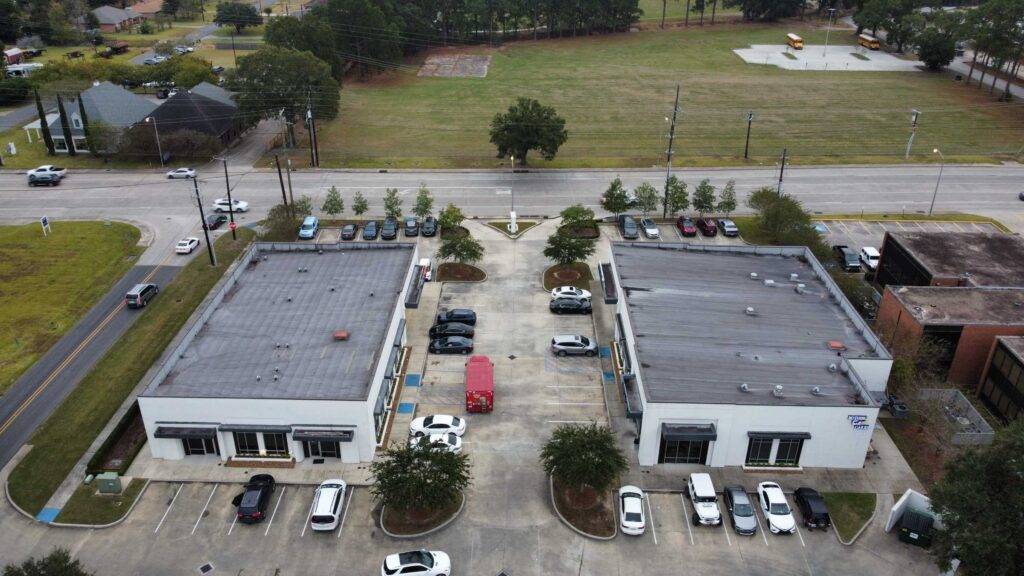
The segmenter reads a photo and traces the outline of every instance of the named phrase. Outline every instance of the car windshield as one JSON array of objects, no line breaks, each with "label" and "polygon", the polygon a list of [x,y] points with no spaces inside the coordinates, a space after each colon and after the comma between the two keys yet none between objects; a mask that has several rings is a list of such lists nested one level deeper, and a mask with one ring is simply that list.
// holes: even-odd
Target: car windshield
[{"label": "car windshield", "polygon": [[452,425],[455,426],[459,426],[461,422],[460,418],[454,417],[452,419]]},{"label": "car windshield", "polygon": [[434,416],[429,416],[425,418],[424,422],[424,426],[429,426],[433,424],[434,420]]},{"label": "car windshield", "polygon": [[741,503],[739,504],[735,504],[733,510],[734,515],[740,517],[748,517],[753,516],[753,509],[749,504]]},{"label": "car windshield", "polygon": [[589,345],[590,342],[589,339],[583,336],[580,336],[580,342],[584,345]]},{"label": "car windshield", "polygon": [[314,225],[310,223],[308,224],[303,224],[301,228],[304,230],[309,230],[313,229]]},{"label": "car windshield", "polygon": [[772,503],[769,508],[770,513],[773,515],[785,515],[791,513],[787,503]]},{"label": "car windshield", "polygon": [[416,564],[421,564],[429,568],[434,564],[432,555],[424,551],[413,551],[399,554],[399,561],[401,565]]},{"label": "car windshield", "polygon": [[329,524],[334,521],[334,517],[326,515],[313,515],[310,521],[314,524]]},{"label": "car windshield", "polygon": [[712,496],[698,496],[695,500],[696,502],[705,503],[712,503],[716,502],[716,497]]}]

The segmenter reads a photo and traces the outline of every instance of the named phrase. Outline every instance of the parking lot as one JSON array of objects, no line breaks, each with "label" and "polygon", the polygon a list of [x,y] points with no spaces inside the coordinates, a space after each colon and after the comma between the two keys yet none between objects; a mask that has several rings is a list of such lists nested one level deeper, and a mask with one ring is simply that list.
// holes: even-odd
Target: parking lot
[{"label": "parking lot", "polygon": [[[727,237],[719,232],[714,236],[708,237],[698,232],[697,236],[691,237],[683,237],[673,222],[660,222],[656,222],[659,232],[660,238],[650,239],[641,232],[638,239],[631,242],[682,242],[719,245],[743,244],[743,240],[738,237]],[[604,236],[613,241],[625,241],[618,226],[614,224],[606,224],[601,226]]]},{"label": "parking lot", "polygon": [[914,231],[959,233],[964,232],[1000,232],[998,228],[991,224],[982,222],[960,222],[906,221],[837,220],[822,220],[815,223],[824,225],[824,229],[818,228],[829,245],[846,245],[858,251],[863,247],[870,246],[880,249],[886,232]]}]

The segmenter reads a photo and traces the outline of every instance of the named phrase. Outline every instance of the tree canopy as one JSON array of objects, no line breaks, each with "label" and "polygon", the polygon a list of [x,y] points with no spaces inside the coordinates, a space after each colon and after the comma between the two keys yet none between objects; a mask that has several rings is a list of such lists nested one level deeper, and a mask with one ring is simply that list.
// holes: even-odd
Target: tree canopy
[{"label": "tree canopy", "polygon": [[300,51],[307,51],[328,64],[331,69],[332,76],[340,82],[344,71],[344,60],[335,48],[335,36],[330,23],[325,17],[314,14],[309,14],[300,19],[289,16],[271,18],[265,27],[264,38],[267,44]]},{"label": "tree canopy", "polygon": [[701,215],[715,211],[716,205],[716,201],[715,197],[716,191],[715,187],[711,185],[709,179],[703,179],[695,189],[692,201],[693,208]]},{"label": "tree canopy", "polygon": [[568,138],[568,133],[565,128],[565,122],[552,107],[546,106],[533,99],[521,97],[506,112],[496,114],[491,123],[490,140],[497,148],[499,157],[513,156],[520,164],[525,165],[528,152],[537,149],[545,160],[552,160],[560,147]]},{"label": "tree canopy", "polygon": [[662,202],[667,216],[674,216],[679,212],[688,209],[690,204],[686,183],[682,181],[675,175],[671,175],[667,181],[667,194],[663,197]]},{"label": "tree canopy", "polygon": [[82,567],[78,560],[72,559],[67,549],[57,548],[45,557],[38,558],[32,557],[19,564],[7,564],[3,570],[3,576],[92,576],[91,572]]},{"label": "tree canopy", "polygon": [[434,200],[429,190],[425,184],[421,184],[417,194],[413,210],[413,214],[420,218],[424,218],[432,213]]},{"label": "tree canopy", "polygon": [[656,211],[662,198],[657,189],[649,183],[643,182],[635,188],[634,193],[636,200],[636,205],[641,211],[644,217],[647,217],[649,213]]},{"label": "tree canopy", "polygon": [[603,194],[600,201],[601,207],[608,212],[617,215],[626,211],[630,208],[630,204],[626,190],[620,178],[616,177]]},{"label": "tree canopy", "polygon": [[385,194],[383,200],[385,212],[385,216],[393,218],[401,218],[402,214],[402,199],[397,188],[386,188]]},{"label": "tree canopy", "polygon": [[755,20],[772,21],[782,18],[796,15],[803,4],[802,0],[724,0],[723,7],[740,7],[744,20]]},{"label": "tree canopy", "polygon": [[452,260],[459,263],[474,263],[482,259],[484,252],[484,248],[482,244],[470,235],[457,235],[445,237],[442,241],[437,253],[438,260]]},{"label": "tree canopy", "polygon": [[383,505],[401,510],[428,511],[440,509],[457,501],[463,491],[469,486],[471,479],[468,455],[463,453],[456,454],[442,448],[432,447],[410,446],[408,442],[398,442],[379,455],[370,466],[373,482],[371,493]]},{"label": "tree canopy", "polygon": [[542,449],[540,458],[545,471],[563,484],[578,491],[588,486],[600,492],[608,488],[620,474],[628,469],[628,462],[617,445],[615,433],[610,427],[601,426],[593,422],[587,425],[577,424],[563,424],[556,427],[551,437]]},{"label": "tree canopy", "polygon": [[339,189],[335,186],[331,186],[328,190],[323,204],[321,210],[328,215],[333,216],[343,213],[344,209],[344,202]]},{"label": "tree canopy", "polygon": [[222,2],[217,5],[214,22],[223,26],[234,26],[236,33],[240,33],[245,27],[257,26],[263,22],[262,16],[254,5],[240,2]]},{"label": "tree canopy", "polygon": [[577,238],[562,234],[556,231],[548,239],[547,244],[543,251],[544,256],[560,265],[566,265],[584,261],[596,251],[595,240],[587,238]]}]

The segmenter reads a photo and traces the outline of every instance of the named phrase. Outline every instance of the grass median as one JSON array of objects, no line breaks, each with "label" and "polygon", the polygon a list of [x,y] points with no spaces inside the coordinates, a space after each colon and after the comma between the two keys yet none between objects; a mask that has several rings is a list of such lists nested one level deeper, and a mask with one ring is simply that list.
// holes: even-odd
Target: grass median
[{"label": "grass median", "polygon": [[44,237],[39,223],[0,227],[0,278],[3,282],[3,289],[0,293],[0,333],[5,335],[0,342],[0,395],[4,392],[81,318],[134,264],[144,248],[137,245],[141,234],[134,226],[118,223],[54,221],[49,235]]},{"label": "grass median", "polygon": [[160,293],[141,314],[138,319],[37,431],[29,442],[34,447],[11,473],[8,482],[9,493],[18,505],[29,513],[37,514],[116,411],[227,269],[253,238],[252,231],[240,227],[237,241],[232,241],[229,234],[222,236],[215,244],[219,265],[211,268],[204,254],[197,255]]},{"label": "grass median", "polygon": [[853,493],[833,492],[822,494],[829,512],[833,526],[842,540],[847,542],[866,524],[873,514],[876,503],[876,495],[869,493]]},{"label": "grass median", "polygon": [[55,522],[70,524],[104,525],[117,521],[125,515],[145,485],[147,480],[136,478],[126,485],[120,495],[105,495],[97,493],[95,484],[79,486],[61,511]]}]

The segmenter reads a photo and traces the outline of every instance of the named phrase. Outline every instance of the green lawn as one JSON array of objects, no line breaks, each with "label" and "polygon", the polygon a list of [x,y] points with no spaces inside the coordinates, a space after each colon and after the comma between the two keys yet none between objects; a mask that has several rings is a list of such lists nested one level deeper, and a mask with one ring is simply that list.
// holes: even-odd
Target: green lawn
[{"label": "green lawn", "polygon": [[869,493],[841,493],[837,492],[831,493],[827,492],[822,494],[829,512],[833,527],[844,541],[849,541],[871,517],[876,504],[876,495]]},{"label": "green lawn", "polygon": [[[542,161],[535,152],[528,160],[535,167],[614,167],[662,165],[670,112],[676,83],[683,85],[676,165],[773,164],[784,146],[795,163],[903,162],[911,107],[921,110],[915,161],[934,161],[930,149],[940,146],[948,160],[989,160],[996,154],[1020,154],[1024,133],[1024,119],[1015,105],[996,104],[985,92],[956,85],[946,74],[913,73],[807,72],[746,64],[731,50],[752,44],[779,43],[785,30],[797,31],[810,43],[823,43],[825,31],[788,23],[784,25],[733,24],[566,39],[512,42],[497,50],[481,47],[463,49],[468,53],[489,53],[493,58],[487,78],[423,78],[415,76],[422,55],[408,62],[411,68],[358,82],[348,80],[342,92],[339,118],[318,125],[323,166],[380,167],[494,167],[500,164],[489,141],[488,126],[495,113],[504,110],[518,96],[533,97],[553,106],[566,119],[569,139],[552,162]],[[751,143],[751,161],[742,160],[747,110],[756,111]],[[833,32],[830,43],[853,43],[851,34]]]},{"label": "green lawn", "polygon": [[141,233],[134,226],[118,223],[58,221],[51,222],[51,234],[44,238],[40,224],[0,227],[0,335],[0,394],[68,331],[123,275],[134,263],[142,248],[137,245]]},{"label": "green lawn", "polygon": [[[80,153],[73,157],[65,154],[48,155],[44,143],[33,130],[30,143],[26,131],[20,127],[0,133],[0,143],[14,142],[17,150],[17,155],[7,155],[5,149],[3,157],[4,168],[13,169],[29,169],[45,164],[56,164],[68,168],[133,168],[158,167],[158,161],[149,162],[128,157],[115,157],[106,161],[86,153]],[[33,100],[29,100],[27,104],[32,104]]]},{"label": "green lawn", "polygon": [[62,509],[56,520],[60,523],[102,525],[111,523],[123,517],[136,499],[147,481],[135,477],[127,486],[123,486],[123,491],[119,496],[97,494],[95,482],[91,485],[81,485]]},{"label": "green lawn", "polygon": [[250,54],[255,51],[238,49],[233,52],[231,49],[216,49],[212,43],[205,42],[198,46],[193,55],[208,60],[214,66],[222,66],[226,68],[235,68],[235,56],[240,57]]},{"label": "green lawn", "polygon": [[239,241],[233,242],[228,234],[217,240],[218,267],[210,267],[205,256],[195,257],[143,312],[141,316],[95,366],[79,385],[36,432],[29,442],[34,447],[10,474],[8,487],[11,497],[26,511],[36,515],[125,399],[175,336],[187,319],[253,237],[253,233],[245,228],[239,228]]},{"label": "green lawn", "polygon": [[[662,14],[663,0],[639,0],[639,6],[643,12],[641,21],[660,21]],[[666,21],[685,20],[687,0],[667,0],[664,5]],[[741,14],[739,8],[724,8],[719,0],[716,11],[716,25],[720,16],[725,15],[733,20]],[[712,12],[712,4],[709,0],[705,10],[705,25],[710,23]],[[690,22],[691,26],[700,19],[700,14],[691,10]],[[691,2],[691,8],[697,2]]]}]

